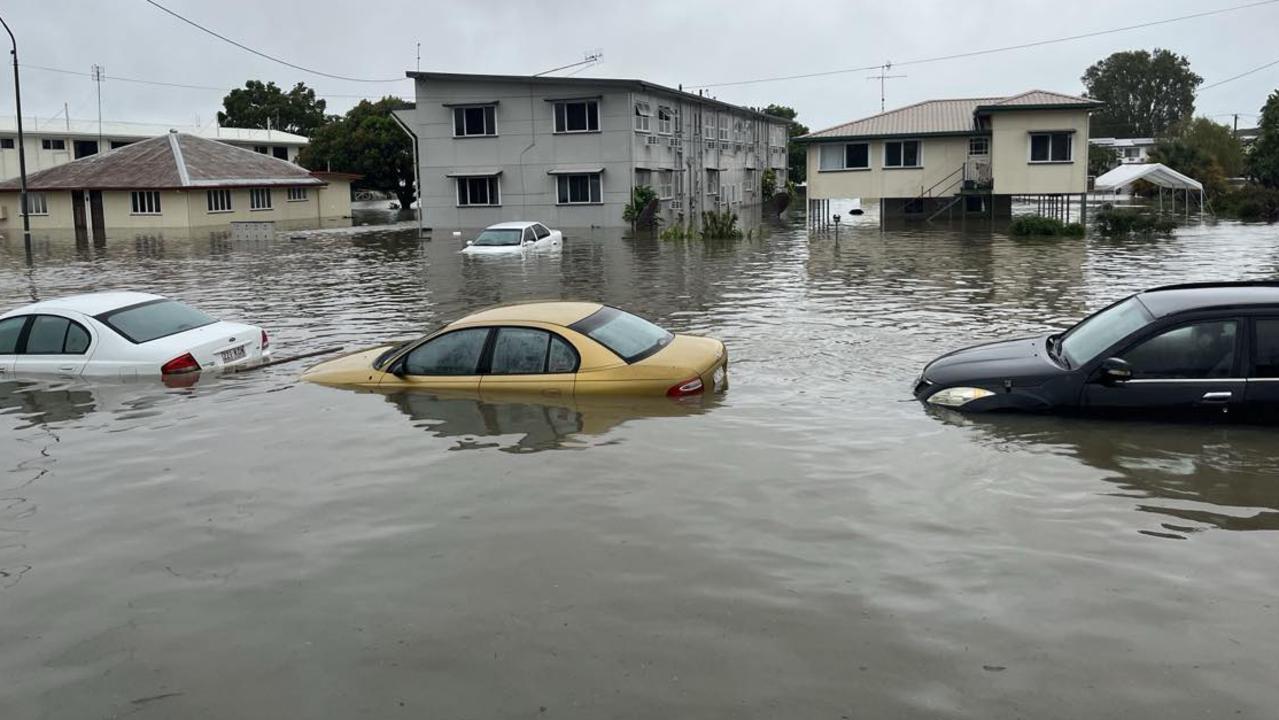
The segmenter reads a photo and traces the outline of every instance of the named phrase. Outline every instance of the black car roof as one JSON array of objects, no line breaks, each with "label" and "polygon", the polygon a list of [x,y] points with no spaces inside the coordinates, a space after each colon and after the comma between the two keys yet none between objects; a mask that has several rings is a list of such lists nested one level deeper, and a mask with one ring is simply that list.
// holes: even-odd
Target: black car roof
[{"label": "black car roof", "polygon": [[1153,315],[1160,317],[1195,310],[1202,310],[1232,307],[1279,306],[1279,281],[1255,281],[1249,282],[1194,283],[1166,286],[1147,290],[1137,295]]}]

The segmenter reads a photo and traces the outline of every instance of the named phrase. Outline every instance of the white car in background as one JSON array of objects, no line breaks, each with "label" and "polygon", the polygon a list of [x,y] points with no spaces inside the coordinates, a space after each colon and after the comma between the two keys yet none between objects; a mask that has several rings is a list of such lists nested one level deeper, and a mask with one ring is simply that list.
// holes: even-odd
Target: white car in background
[{"label": "white car in background", "polygon": [[189,377],[201,370],[218,370],[260,363],[269,358],[267,332],[257,326],[217,320],[191,307],[161,296],[134,292],[100,292],[38,302],[0,315],[0,378],[30,376],[87,376],[127,380],[142,376]]},{"label": "white car in background", "polygon": [[495,224],[485,229],[473,240],[468,241],[462,252],[469,254],[485,254],[518,252],[529,250],[557,248],[561,246],[563,238],[561,231],[548,229],[543,223],[522,221]]}]

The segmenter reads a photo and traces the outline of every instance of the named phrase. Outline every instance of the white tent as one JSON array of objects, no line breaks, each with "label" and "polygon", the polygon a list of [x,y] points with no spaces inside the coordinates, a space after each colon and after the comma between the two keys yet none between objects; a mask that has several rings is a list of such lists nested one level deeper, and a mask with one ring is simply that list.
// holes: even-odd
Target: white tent
[{"label": "white tent", "polygon": [[1163,210],[1163,188],[1171,189],[1173,208],[1175,212],[1176,192],[1181,190],[1186,201],[1185,208],[1189,213],[1189,200],[1192,192],[1198,193],[1200,213],[1203,209],[1203,184],[1160,163],[1123,164],[1096,178],[1094,182],[1094,192],[1116,192],[1138,180],[1143,180],[1160,187],[1160,209]]}]

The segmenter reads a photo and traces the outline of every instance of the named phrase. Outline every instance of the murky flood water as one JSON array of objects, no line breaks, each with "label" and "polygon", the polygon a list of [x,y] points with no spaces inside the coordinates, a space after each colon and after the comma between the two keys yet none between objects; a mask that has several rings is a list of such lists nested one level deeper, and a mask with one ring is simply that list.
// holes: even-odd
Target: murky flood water
[{"label": "murky flood water", "polygon": [[522,258],[464,258],[450,236],[419,243],[411,229],[303,233],[262,241],[144,238],[79,249],[71,241],[38,240],[30,268],[17,241],[0,244],[0,308],[91,289],[140,288],[175,296],[221,316],[264,324],[279,355],[409,335],[494,303],[537,298],[597,299],[642,313],[675,331],[712,334],[730,346],[732,388],[722,399],[692,408],[622,403],[550,407],[343,391],[297,383],[298,363],[170,390],[157,385],[2,384],[0,399],[0,718],[488,718],[1275,717],[1279,679],[1279,458],[1272,429],[1103,423],[1035,418],[965,421],[931,414],[909,399],[910,382],[933,355],[987,338],[1055,328],[1132,290],[1173,281],[1273,277],[1279,265],[1278,229],[1222,223],[1185,229],[1169,240],[1018,240],[980,229],[879,233],[868,215],[835,239],[786,224],[742,242],[669,242],[570,231],[563,252]]}]

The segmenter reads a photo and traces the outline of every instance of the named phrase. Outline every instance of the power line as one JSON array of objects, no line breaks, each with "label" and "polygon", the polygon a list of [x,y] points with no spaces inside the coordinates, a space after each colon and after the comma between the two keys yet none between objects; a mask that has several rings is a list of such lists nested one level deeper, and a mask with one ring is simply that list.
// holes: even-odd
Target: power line
[{"label": "power line", "polygon": [[[1279,0],[1261,0],[1252,3],[1109,29],[1051,39],[993,48],[965,52],[893,63],[894,67],[931,63],[1030,48],[1101,36],[1231,12],[1244,9],[1274,4]],[[694,89],[733,86],[810,78],[883,69],[883,64],[783,76],[777,76],[745,80],[697,85],[689,86]],[[1263,67],[1249,72],[1255,72]]]},{"label": "power line", "polygon": [[1199,88],[1198,92],[1211,89],[1231,82],[1279,64],[1279,59],[1265,64],[1236,75]]},{"label": "power line", "polygon": [[[130,83],[187,89],[213,91],[225,93],[235,88],[187,84],[162,81],[107,75],[103,75],[103,79]],[[23,63],[20,67],[28,69],[92,78],[92,73]],[[316,94],[328,98],[379,99],[384,95],[358,95],[323,93],[317,89]]]},{"label": "power line", "polygon": [[537,77],[547,75],[554,72],[585,65],[589,65],[598,62],[602,55],[598,50],[597,52],[586,55],[583,60],[572,63],[547,70],[535,74],[531,77]]},{"label": "power line", "polygon": [[265,59],[305,72],[333,79],[354,82],[377,83],[398,82],[406,78],[378,79],[356,78],[332,74],[304,67],[254,49],[217,32],[181,15],[165,7],[154,0],[144,0],[149,4],[162,11],[202,31],[234,46]]}]

